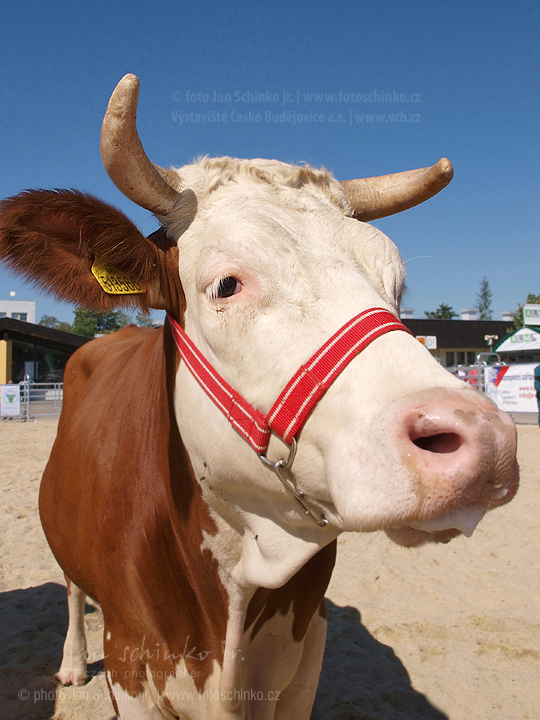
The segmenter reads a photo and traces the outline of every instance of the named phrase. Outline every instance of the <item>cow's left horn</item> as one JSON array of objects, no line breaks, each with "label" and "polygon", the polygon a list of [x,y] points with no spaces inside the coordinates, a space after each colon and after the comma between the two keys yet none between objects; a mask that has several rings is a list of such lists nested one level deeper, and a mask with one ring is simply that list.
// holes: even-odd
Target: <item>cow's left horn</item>
[{"label": "cow's left horn", "polygon": [[134,74],[128,74],[119,82],[110,99],[103,122],[101,136],[101,154],[103,163],[109,176],[121,192],[134,202],[158,215],[166,215],[171,210],[179,195],[180,178],[174,171],[161,168],[150,161],[145,153],[136,128],[136,114],[140,82]]},{"label": "cow's left horn", "polygon": [[415,206],[432,197],[446,186],[451,180],[453,176],[453,169],[449,160],[444,158],[432,166],[383,176],[344,181],[340,183],[354,211],[354,218],[363,221],[368,221],[388,216]]}]

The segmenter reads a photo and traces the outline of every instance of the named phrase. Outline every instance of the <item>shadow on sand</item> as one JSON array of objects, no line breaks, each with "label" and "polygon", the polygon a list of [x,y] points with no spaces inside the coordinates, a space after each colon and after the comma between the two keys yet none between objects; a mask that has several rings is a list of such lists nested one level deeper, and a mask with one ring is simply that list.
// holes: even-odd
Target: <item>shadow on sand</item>
[{"label": "shadow on sand", "polygon": [[407,670],[391,648],[375,639],[362,624],[359,611],[352,606],[340,607],[326,599],[328,615],[328,633],[322,671],[311,720],[448,720],[448,716],[432,705],[424,695],[413,688]]},{"label": "shadow on sand", "polygon": [[[432,705],[425,696],[412,687],[407,671],[392,649],[376,640],[361,623],[360,613],[354,607],[340,607],[327,600],[328,618],[328,635],[322,673],[311,720],[448,720],[448,716]],[[60,668],[64,638],[67,627],[66,587],[55,583],[47,583],[41,586],[0,593],[0,717],[4,720],[46,720],[55,713],[55,686],[54,673]],[[103,662],[89,664],[89,673],[93,675],[103,670]],[[86,614],[94,613],[96,608],[87,604]]]},{"label": "shadow on sand", "polygon": [[[66,587],[55,583],[47,583],[40,586],[0,593],[0,717],[4,720],[43,720],[51,717],[55,710],[56,682],[53,675],[61,665],[63,644],[67,627]],[[93,675],[103,669],[103,662],[89,664],[89,673]],[[94,607],[86,604],[86,614],[97,612]]]}]

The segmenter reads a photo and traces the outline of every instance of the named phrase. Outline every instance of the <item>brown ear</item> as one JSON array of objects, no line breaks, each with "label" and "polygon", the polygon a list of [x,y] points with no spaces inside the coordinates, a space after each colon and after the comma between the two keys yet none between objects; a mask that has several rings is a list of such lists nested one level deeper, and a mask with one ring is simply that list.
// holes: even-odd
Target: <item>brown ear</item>
[{"label": "brown ear", "polygon": [[[163,264],[163,255],[168,253],[163,240],[160,248],[141,234],[133,223],[119,210],[91,196],[71,190],[31,190],[0,202],[0,257],[8,266],[62,299],[97,310],[109,310],[116,307],[138,307],[146,311],[153,306],[152,297],[159,282]],[[90,270],[97,256],[101,265],[111,266],[147,291],[135,294],[107,294]]]}]

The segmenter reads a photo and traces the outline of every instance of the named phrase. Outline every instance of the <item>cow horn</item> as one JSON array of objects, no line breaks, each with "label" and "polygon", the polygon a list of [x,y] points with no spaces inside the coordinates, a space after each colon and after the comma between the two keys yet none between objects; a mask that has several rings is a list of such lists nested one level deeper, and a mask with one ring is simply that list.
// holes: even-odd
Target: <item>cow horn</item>
[{"label": "cow horn", "polygon": [[453,169],[449,160],[444,158],[431,167],[412,170],[383,176],[345,181],[341,182],[342,187],[354,211],[354,218],[363,221],[368,221],[388,216],[415,206],[432,197],[441,190],[451,181],[453,174]]},{"label": "cow horn", "polygon": [[181,179],[174,171],[161,168],[150,161],[146,155],[136,128],[136,114],[140,83],[138,78],[131,73],[123,77],[111,96],[103,122],[101,134],[101,155],[104,166],[110,178],[122,193],[137,204],[159,215],[165,215],[169,213],[179,196]]}]

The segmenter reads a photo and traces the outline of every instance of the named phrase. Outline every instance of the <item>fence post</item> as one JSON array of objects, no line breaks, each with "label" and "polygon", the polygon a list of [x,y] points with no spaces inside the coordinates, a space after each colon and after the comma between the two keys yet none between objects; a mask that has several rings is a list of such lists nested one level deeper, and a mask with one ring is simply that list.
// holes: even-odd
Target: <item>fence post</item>
[{"label": "fence post", "polygon": [[24,421],[29,423],[30,419],[30,379],[29,375],[25,375],[23,380],[20,384],[24,389]]}]

